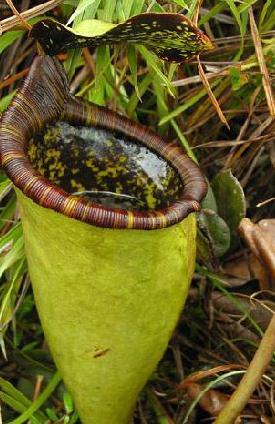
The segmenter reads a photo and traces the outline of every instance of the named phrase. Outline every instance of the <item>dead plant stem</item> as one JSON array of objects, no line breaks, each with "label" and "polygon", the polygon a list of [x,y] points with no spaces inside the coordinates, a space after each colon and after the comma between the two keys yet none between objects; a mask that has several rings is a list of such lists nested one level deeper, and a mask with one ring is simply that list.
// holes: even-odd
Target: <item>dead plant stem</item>
[{"label": "dead plant stem", "polygon": [[14,14],[18,19],[23,27],[28,31],[31,30],[32,27],[31,26],[21,15],[16,8],[13,3],[12,0],[6,0],[6,2]]},{"label": "dead plant stem", "polygon": [[245,407],[254,391],[260,382],[263,374],[271,361],[273,353],[275,350],[275,314],[274,314],[265,333],[255,354],[245,374],[236,390],[233,394],[228,402],[219,415],[213,424],[233,424]]},{"label": "dead plant stem", "polygon": [[[44,3],[40,5],[35,6],[32,8],[21,13],[20,14],[21,18],[25,20],[33,18],[54,8],[63,2],[63,0],[48,0],[50,1]],[[18,16],[14,15],[1,21],[0,22],[0,35],[4,32],[9,30],[20,24],[22,20]]]}]

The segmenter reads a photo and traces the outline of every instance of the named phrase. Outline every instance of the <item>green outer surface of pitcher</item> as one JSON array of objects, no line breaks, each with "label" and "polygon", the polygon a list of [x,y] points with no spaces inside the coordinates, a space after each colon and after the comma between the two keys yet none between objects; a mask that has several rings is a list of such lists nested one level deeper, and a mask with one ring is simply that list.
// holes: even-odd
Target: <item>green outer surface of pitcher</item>
[{"label": "green outer surface of pitcher", "polygon": [[178,224],[168,228],[153,231],[118,230],[99,228],[78,221],[37,205],[17,190],[24,232],[26,253],[37,307],[47,341],[54,359],[68,389],[72,393],[83,424],[128,424],[134,409],[138,394],[153,371],[165,350],[184,304],[193,270],[195,254],[195,220],[194,213]]}]

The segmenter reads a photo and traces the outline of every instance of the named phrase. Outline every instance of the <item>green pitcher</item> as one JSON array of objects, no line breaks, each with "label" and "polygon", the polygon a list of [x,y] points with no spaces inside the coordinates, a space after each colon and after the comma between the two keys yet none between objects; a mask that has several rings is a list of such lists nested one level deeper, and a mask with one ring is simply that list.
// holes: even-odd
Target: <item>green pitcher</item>
[{"label": "green pitcher", "polygon": [[105,108],[96,106],[77,99],[69,94],[66,74],[57,59],[47,56],[36,58],[22,88],[17,94],[7,112],[3,114],[0,132],[1,163],[16,189],[24,233],[26,254],[37,308],[51,353],[68,389],[72,395],[83,424],[128,424],[134,411],[138,394],[162,357],[183,307],[194,268],[196,229],[195,214],[207,188],[204,178],[198,168],[183,152],[178,144],[168,142],[147,128]]}]

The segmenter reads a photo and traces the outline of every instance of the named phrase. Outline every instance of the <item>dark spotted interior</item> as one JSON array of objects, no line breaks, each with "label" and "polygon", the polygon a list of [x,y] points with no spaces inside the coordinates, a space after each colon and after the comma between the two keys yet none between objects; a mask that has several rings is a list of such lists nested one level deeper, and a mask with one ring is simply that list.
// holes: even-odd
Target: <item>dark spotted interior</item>
[{"label": "dark spotted interior", "polygon": [[57,122],[56,124],[46,127],[44,131],[36,135],[29,145],[28,154],[34,168],[49,180],[67,191],[90,199],[106,206],[125,209],[150,210],[167,207],[178,198],[183,187],[179,176],[176,170],[162,158],[134,140],[123,135],[103,129],[83,126],[73,126],[65,122]]}]

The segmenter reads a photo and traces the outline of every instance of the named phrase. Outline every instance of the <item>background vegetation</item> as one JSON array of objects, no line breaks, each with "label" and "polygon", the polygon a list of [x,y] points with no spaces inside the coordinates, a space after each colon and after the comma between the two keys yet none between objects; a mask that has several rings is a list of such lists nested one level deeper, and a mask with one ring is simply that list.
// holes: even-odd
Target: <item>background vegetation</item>
[{"label": "background vegetation", "polygon": [[[20,0],[12,2],[31,24],[47,14],[74,25],[85,18],[96,18],[110,22],[119,22],[141,12],[181,12],[197,23],[215,43],[215,49],[201,56],[201,64],[196,60],[179,66],[162,62],[142,46],[99,47],[94,53],[88,49],[72,51],[58,56],[67,69],[72,93],[101,105],[105,105],[147,125],[168,138],[178,140],[189,155],[198,162],[210,181],[211,188],[198,219],[199,230],[197,266],[186,307],[165,356],[141,395],[135,412],[134,423],[182,424],[211,422],[224,406],[250,362],[274,311],[274,220],[267,219],[274,215],[274,169],[275,161],[274,134],[275,103],[272,94],[275,59],[274,25],[275,19],[274,0],[206,0],[202,2],[195,0],[152,1],[140,0],[51,0],[47,2]],[[1,403],[0,422],[8,423],[77,423],[78,419],[70,396],[61,383],[46,346],[34,303],[25,261],[22,231],[12,185],[2,171],[0,175],[0,278],[0,395]],[[36,53],[36,47],[13,15],[7,3],[2,0],[0,6],[0,112],[4,111],[27,73]],[[261,378],[258,386],[238,422],[247,423],[273,423],[275,418],[274,397],[274,368],[271,364]],[[263,220],[257,227],[245,220],[240,234],[238,229],[241,218],[247,215],[254,223]]]}]

